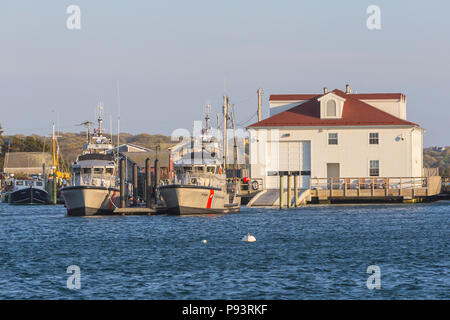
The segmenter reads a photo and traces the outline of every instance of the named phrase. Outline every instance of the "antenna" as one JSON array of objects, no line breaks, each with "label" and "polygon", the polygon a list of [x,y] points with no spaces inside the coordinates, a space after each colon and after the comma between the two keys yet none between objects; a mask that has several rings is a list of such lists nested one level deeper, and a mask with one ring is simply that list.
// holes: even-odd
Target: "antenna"
[{"label": "antenna", "polygon": [[210,125],[210,115],[209,117],[211,110],[211,106],[212,105],[208,104],[207,105],[205,108],[205,116],[206,128],[206,132],[209,132],[211,128]]},{"label": "antenna", "polygon": [[117,98],[118,116],[117,123],[117,141],[116,154],[116,158],[118,162],[119,149],[120,143],[120,116],[121,108],[120,99],[120,95],[119,80],[117,80],[116,83]]},{"label": "antenna", "polygon": [[227,106],[227,98],[224,94],[223,99],[223,128],[222,126],[223,132],[223,163],[224,169],[226,169],[226,165],[227,157],[226,159],[227,151],[227,113],[228,115]]},{"label": "antenna", "polygon": [[110,114],[110,129],[111,143],[113,143],[113,134],[112,119],[112,114]]},{"label": "antenna", "polygon": [[99,126],[98,131],[99,129],[99,135],[102,135],[103,131],[102,127],[102,123],[103,119],[102,118],[104,107],[102,102],[99,102],[97,108],[97,118]]},{"label": "antenna", "polygon": [[89,121],[86,121],[80,124],[77,125],[79,126],[83,126],[83,125],[87,127],[87,135],[86,133],[87,142],[90,143],[90,125],[93,124],[93,123]]}]

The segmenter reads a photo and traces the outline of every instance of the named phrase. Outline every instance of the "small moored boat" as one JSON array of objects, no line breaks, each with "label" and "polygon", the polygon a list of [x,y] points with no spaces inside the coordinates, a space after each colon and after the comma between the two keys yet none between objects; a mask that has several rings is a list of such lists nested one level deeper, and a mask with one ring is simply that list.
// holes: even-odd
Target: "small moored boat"
[{"label": "small moored boat", "polygon": [[45,188],[43,180],[35,179],[26,180],[24,179],[15,179],[11,184],[8,189],[8,202],[11,204],[48,204],[48,194]]}]

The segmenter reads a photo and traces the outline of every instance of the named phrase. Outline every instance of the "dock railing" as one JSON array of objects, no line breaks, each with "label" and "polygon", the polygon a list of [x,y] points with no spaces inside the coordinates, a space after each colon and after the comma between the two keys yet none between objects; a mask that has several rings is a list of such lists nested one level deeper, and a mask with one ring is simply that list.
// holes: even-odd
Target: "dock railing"
[{"label": "dock railing", "polygon": [[440,177],[434,176],[432,177],[357,177],[335,178],[310,178],[310,185],[311,195],[322,197],[412,197],[423,196],[425,197],[438,194],[440,191]]},{"label": "dock railing", "polygon": [[244,182],[242,178],[239,178],[236,177],[232,178],[227,178],[227,182],[230,184],[234,184],[238,185],[238,193],[242,195],[248,195],[264,190],[264,180],[261,178],[252,178],[247,181],[249,182]]}]

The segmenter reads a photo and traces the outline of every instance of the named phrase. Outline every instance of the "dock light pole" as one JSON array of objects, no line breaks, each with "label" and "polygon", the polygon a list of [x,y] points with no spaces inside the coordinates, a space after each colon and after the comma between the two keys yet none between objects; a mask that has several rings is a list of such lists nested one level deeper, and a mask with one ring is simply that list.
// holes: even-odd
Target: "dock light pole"
[{"label": "dock light pole", "polygon": [[122,158],[120,160],[120,184],[120,208],[125,208],[126,206],[125,184],[125,160],[126,159]]},{"label": "dock light pole", "polygon": [[145,162],[146,177],[145,181],[146,185],[145,192],[146,190],[146,205],[149,209],[151,206],[151,171],[150,158],[147,158]]}]

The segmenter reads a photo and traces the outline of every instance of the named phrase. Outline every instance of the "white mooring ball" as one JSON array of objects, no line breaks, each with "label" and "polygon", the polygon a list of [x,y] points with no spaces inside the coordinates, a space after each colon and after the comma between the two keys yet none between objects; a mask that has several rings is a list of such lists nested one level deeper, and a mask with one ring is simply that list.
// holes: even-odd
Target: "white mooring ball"
[{"label": "white mooring ball", "polygon": [[248,234],[242,238],[242,241],[247,242],[255,242],[256,240],[256,239],[252,234],[251,236],[248,232]]},{"label": "white mooring ball", "polygon": [[206,244],[207,242],[207,240],[205,239],[201,241],[203,242],[201,243]]}]

